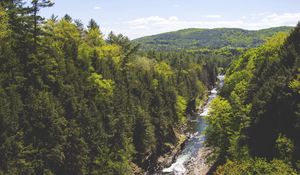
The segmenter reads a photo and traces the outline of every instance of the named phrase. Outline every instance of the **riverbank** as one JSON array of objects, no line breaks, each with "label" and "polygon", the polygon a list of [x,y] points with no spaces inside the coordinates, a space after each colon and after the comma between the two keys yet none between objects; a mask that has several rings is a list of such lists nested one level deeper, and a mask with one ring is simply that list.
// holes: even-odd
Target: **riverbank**
[{"label": "riverbank", "polygon": [[[189,160],[185,163],[184,164],[185,169],[185,173],[181,174],[189,175],[206,175],[211,169],[213,165],[206,163],[206,159],[207,157],[211,152],[210,148],[204,147],[200,149],[199,150],[196,155]],[[185,147],[188,140],[189,140],[189,136],[186,132],[186,134],[181,134],[181,136],[179,136],[183,139],[179,141],[176,146],[174,146],[172,150],[164,155],[159,157],[157,162],[156,173],[154,174],[158,175],[165,174],[160,171],[165,167],[169,167],[175,162],[178,157],[183,151],[184,147]],[[177,174],[178,173],[171,173],[173,174]],[[178,175],[180,174],[179,172]]]},{"label": "riverbank", "polygon": [[[212,165],[206,163],[207,156],[211,153],[210,149],[204,146],[205,136],[200,132],[204,130],[197,130],[200,131],[192,134],[187,132],[185,136],[186,140],[180,144],[173,150],[171,154],[165,155],[162,160],[160,165],[165,165],[160,167],[160,171],[156,171],[157,175],[163,174],[186,175],[204,175],[208,173],[211,169]],[[204,121],[202,117],[198,116],[197,124],[202,128],[206,127],[202,125]],[[164,166],[164,173],[161,171]]]},{"label": "riverbank", "polygon": [[197,156],[194,158],[193,158],[186,163],[187,175],[206,175],[210,170],[212,166],[212,165],[206,163],[206,159],[207,157],[211,152],[210,148],[204,147],[203,148],[199,150]]},{"label": "riverbank", "polygon": [[[188,124],[187,124],[179,131],[175,132],[177,140],[179,141],[175,144],[177,145],[171,145],[170,147],[170,151],[167,153],[163,155],[158,158],[156,163],[155,172],[154,174],[164,174],[161,172],[163,168],[168,167],[169,167],[175,162],[178,157],[183,151],[187,143],[192,136],[193,138],[193,132],[190,132],[188,128],[189,128]],[[198,117],[198,115],[202,112],[207,104],[207,101],[208,97],[205,97],[205,98],[200,101],[202,101],[198,106],[196,109],[196,112],[188,117],[188,122],[195,120],[195,115],[197,119]],[[194,119],[192,119],[193,117],[191,116],[194,116]]]},{"label": "riverbank", "polygon": [[205,116],[207,116],[209,112],[209,107],[210,103],[213,99],[217,97],[218,90],[223,87],[224,80],[224,76],[219,74],[218,78],[219,80],[216,86],[212,89],[208,95],[207,101],[199,105],[198,111],[200,112],[188,117],[189,121],[188,122],[186,133],[188,137],[188,139],[185,143],[184,147],[178,155],[176,159],[171,166],[167,166],[160,172],[164,172],[156,174],[165,174],[186,175],[186,174],[190,175],[194,174],[195,175],[209,174],[210,170],[214,165],[207,164],[206,161],[207,157],[211,152],[209,148],[205,147],[204,143],[205,141],[205,137],[204,133],[203,133],[207,126],[205,120]]},{"label": "riverbank", "polygon": [[171,151],[159,157],[157,161],[156,170],[159,171],[163,169],[165,167],[171,166],[171,164],[175,161],[177,157],[181,152],[184,147],[186,142],[188,139],[187,135],[182,132],[183,133],[176,133],[178,140],[179,140],[176,145],[172,146]]}]

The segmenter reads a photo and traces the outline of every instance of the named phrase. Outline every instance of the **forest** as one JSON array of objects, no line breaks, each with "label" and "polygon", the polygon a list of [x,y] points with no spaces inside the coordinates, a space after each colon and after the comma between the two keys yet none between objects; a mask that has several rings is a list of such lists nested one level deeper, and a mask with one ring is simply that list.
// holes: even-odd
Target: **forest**
[{"label": "forest", "polygon": [[284,26],[282,27],[275,27],[266,29],[256,30],[248,30],[236,28],[226,28],[204,29],[193,28],[189,29],[185,29],[177,31],[164,33],[135,39],[134,42],[141,44],[141,49],[146,50],[169,51],[178,51],[189,50],[193,51],[210,50],[214,51],[219,50],[233,49],[250,48],[256,47],[264,43],[266,39],[270,37],[279,32],[289,32],[293,27]]},{"label": "forest", "polygon": [[74,19],[68,14],[61,18],[54,15],[48,20],[40,16],[40,11],[55,5],[49,0],[33,0],[29,3],[22,0],[0,0],[0,7],[0,175],[80,175],[141,174],[152,171],[159,157],[169,152],[178,142],[187,124],[188,116],[194,114],[199,106],[204,104],[210,91],[217,82],[216,75],[226,73],[225,85],[216,99],[212,103],[209,116],[204,117],[208,125],[205,134],[207,139],[205,144],[213,150],[207,159],[216,165],[215,174],[298,174],[300,170],[300,59],[300,24],[295,29],[284,27],[261,32],[259,42],[255,33],[247,36],[249,43],[239,43],[233,48],[213,43],[215,47],[178,49],[145,49],[143,43],[136,42],[121,34],[110,33],[105,37],[99,25],[92,18],[86,27],[80,19]]},{"label": "forest", "polygon": [[177,133],[186,122],[185,113],[193,111],[200,98],[204,98],[208,88],[214,84],[217,71],[217,63],[214,59],[208,60],[192,53],[138,53],[138,46],[121,34],[110,33],[105,39],[98,24],[92,19],[86,28],[79,20],[74,20],[67,14],[61,20],[54,16],[50,19],[46,20],[39,16],[39,11],[54,4],[49,1],[33,0],[29,7],[20,0],[16,1],[1,1],[0,14],[0,58],[1,62],[0,73],[0,174],[112,174],[132,174],[136,166],[146,171],[152,162],[156,161],[157,157],[169,150],[171,145],[177,142]]},{"label": "forest", "polygon": [[219,167],[217,169],[216,174],[286,174],[298,174],[300,169],[300,91],[300,23],[291,33],[279,33],[269,39],[261,46],[251,49],[246,52],[238,59],[233,61],[226,71],[225,85],[221,91],[221,95],[212,102],[210,114],[207,118],[208,126],[206,133],[206,144],[213,148],[213,152],[210,156],[210,159],[218,162]]}]

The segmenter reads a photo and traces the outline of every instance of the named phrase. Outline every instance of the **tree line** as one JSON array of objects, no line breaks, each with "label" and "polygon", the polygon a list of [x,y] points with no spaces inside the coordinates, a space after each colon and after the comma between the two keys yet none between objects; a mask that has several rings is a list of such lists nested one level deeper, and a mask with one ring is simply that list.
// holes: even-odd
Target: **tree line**
[{"label": "tree line", "polygon": [[200,55],[184,52],[174,53],[138,52],[139,45],[133,43],[124,35],[111,33],[105,38],[102,33],[99,26],[93,19],[86,28],[80,20],[74,20],[68,14],[60,19],[53,15],[50,19],[45,19],[38,14],[41,9],[54,5],[50,0],[32,0],[30,4],[20,0],[1,0],[0,5],[0,140],[0,174],[74,174],[132,174],[136,170],[142,171],[148,169],[150,164],[155,162],[159,156],[170,150],[170,145],[175,144],[178,139],[175,135],[186,122],[185,114],[194,111],[198,101],[205,96],[207,89],[214,84],[219,62],[214,59],[208,59]]},{"label": "tree line", "polygon": [[209,156],[211,160],[217,161],[218,168],[214,174],[298,174],[300,171],[300,139],[299,135],[300,131],[300,67],[300,23],[291,33],[279,33],[273,37],[267,40],[265,44],[259,47],[251,49],[246,52],[238,59],[233,61],[226,72],[225,86],[221,91],[220,96],[212,102],[210,114],[207,118],[208,126],[206,133],[207,140],[206,144],[212,148],[213,154]]}]

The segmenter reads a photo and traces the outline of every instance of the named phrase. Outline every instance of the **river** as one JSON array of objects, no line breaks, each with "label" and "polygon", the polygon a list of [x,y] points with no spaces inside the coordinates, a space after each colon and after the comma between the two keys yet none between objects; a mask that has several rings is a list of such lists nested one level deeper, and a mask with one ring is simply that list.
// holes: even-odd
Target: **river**
[{"label": "river", "polygon": [[[203,144],[205,140],[205,136],[204,136],[203,132],[206,128],[206,124],[203,117],[208,115],[210,102],[216,97],[219,89],[223,87],[225,75],[218,75],[218,80],[219,80],[216,87],[210,91],[210,95],[209,96],[206,104],[204,108],[203,109],[202,113],[195,114],[189,122],[188,124],[189,128],[190,137],[187,141],[183,149],[176,159],[174,163],[169,167],[163,169],[161,173],[157,173],[160,174],[172,174],[177,175],[194,174],[191,170],[192,167],[191,164],[201,163],[196,161],[202,161],[203,166],[205,166],[203,161],[203,157],[201,158],[202,154],[198,154],[201,152],[201,149],[204,149]],[[198,171],[200,170],[195,170]]]}]

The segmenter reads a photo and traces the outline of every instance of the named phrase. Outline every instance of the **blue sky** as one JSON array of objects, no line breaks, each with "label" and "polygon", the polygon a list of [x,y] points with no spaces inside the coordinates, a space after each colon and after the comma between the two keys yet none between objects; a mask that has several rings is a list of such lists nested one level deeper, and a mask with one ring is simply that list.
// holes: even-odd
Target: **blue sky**
[{"label": "blue sky", "polygon": [[280,26],[284,25],[295,26],[300,19],[300,0],[210,0],[51,0],[56,3],[53,7],[41,10],[41,14],[47,18],[54,14],[60,17],[67,13],[75,19],[81,19],[86,25],[91,18],[96,20],[105,35],[110,31],[117,33],[121,33],[128,36],[132,39],[148,35],[188,28],[206,28],[231,27],[249,29],[259,29]]}]

